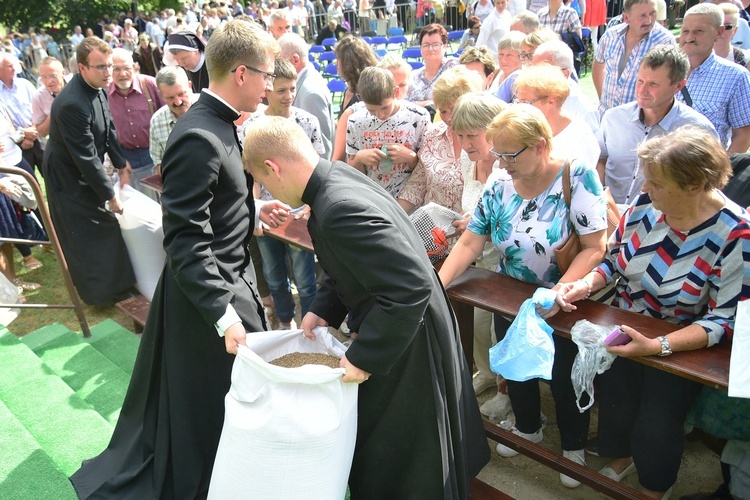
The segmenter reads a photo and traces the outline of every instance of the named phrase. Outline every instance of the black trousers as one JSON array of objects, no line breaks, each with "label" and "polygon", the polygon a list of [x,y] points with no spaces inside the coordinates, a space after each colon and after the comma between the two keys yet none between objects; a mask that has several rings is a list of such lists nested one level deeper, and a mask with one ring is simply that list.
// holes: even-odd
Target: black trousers
[{"label": "black trousers", "polygon": [[35,166],[41,176],[42,170],[42,165],[44,153],[44,150],[40,143],[39,139],[35,140],[32,148],[22,150],[23,159],[32,167],[30,172],[36,179],[36,175],[34,173],[34,168]]},{"label": "black trousers", "polygon": [[611,458],[633,457],[641,485],[653,491],[664,492],[675,483],[684,449],[684,424],[686,415],[700,388],[700,384],[625,358],[617,358],[609,370],[599,376],[599,410],[598,447],[600,456]]},{"label": "black trousers", "polygon": [[[590,418],[589,410],[582,413],[578,410],[571,378],[572,365],[578,350],[577,346],[569,339],[554,335],[555,355],[550,385],[555,403],[557,423],[560,432],[562,449],[567,451],[583,449],[587,440]],[[538,378],[523,382],[507,381],[508,393],[516,420],[515,426],[521,432],[529,434],[538,431],[541,426],[541,401]],[[503,339],[511,322],[496,313],[494,317],[495,331],[498,341]],[[582,407],[588,404],[588,396],[584,394],[581,403]]]}]

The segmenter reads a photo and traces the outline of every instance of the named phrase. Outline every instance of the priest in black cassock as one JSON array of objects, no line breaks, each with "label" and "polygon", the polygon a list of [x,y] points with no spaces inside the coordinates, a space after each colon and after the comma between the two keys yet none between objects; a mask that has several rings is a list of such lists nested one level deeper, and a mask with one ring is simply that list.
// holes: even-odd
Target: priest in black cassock
[{"label": "priest in black cassock", "polygon": [[155,291],[126,398],[109,446],[98,456],[87,462],[70,478],[80,498],[124,499],[193,499],[206,497],[224,418],[224,399],[229,389],[231,371],[238,343],[245,344],[245,333],[267,330],[267,319],[255,285],[255,275],[247,247],[258,219],[275,228],[286,219],[286,205],[271,201],[256,207],[252,195],[253,179],[242,170],[241,148],[234,123],[242,111],[255,111],[266,91],[270,91],[275,58],[280,50],[272,36],[250,23],[236,19],[215,30],[206,49],[206,61],[212,84],[177,122],[168,140],[162,163],[164,248],[167,256],[162,275]]},{"label": "priest in black cassock", "polygon": [[319,263],[327,275],[301,326],[311,338],[313,326],[339,326],[349,311],[348,327],[357,334],[340,364],[347,369],[342,381],[360,383],[357,438],[349,481],[351,499],[467,499],[470,481],[490,459],[490,452],[452,309],[442,285],[408,216],[383,188],[347,164],[319,159],[302,129],[291,120],[275,117],[258,121],[246,133],[243,160],[246,169],[276,197],[294,208],[306,204],[311,208],[308,227]]},{"label": "priest in black cassock", "polygon": [[[82,300],[90,305],[101,305],[116,299],[130,291],[135,281],[134,275],[118,222],[112,212],[121,213],[122,209],[102,163],[106,152],[119,173],[122,184],[126,184],[132,171],[122,151],[111,116],[105,90],[112,76],[112,50],[108,44],[96,37],[88,37],[77,46],[77,59],[80,72],[63,89],[53,102],[50,113],[50,132],[42,166],[50,211],[74,284]],[[105,207],[105,202],[109,202],[109,212]]]}]

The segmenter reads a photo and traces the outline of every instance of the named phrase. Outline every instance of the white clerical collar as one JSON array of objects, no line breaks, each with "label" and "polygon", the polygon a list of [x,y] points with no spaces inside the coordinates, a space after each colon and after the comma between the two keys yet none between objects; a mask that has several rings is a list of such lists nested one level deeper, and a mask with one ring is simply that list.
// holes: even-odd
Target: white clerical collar
[{"label": "white clerical collar", "polygon": [[228,107],[238,115],[242,114],[241,113],[235,109],[235,108],[219,95],[207,88],[203,88],[201,92],[205,92],[218,100],[224,104]]}]

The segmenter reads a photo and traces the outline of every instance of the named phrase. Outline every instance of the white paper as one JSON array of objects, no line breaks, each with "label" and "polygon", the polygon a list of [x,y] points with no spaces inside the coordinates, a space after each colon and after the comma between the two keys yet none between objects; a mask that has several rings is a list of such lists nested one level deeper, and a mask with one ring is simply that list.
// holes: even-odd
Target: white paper
[{"label": "white paper", "polygon": [[750,398],[750,300],[745,300],[738,303],[730,361],[728,395],[732,397]]}]

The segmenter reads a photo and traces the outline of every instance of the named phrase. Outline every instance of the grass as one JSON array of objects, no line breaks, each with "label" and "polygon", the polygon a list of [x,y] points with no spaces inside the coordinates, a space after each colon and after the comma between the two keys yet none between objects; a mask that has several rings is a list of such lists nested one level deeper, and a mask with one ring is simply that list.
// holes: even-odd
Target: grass
[{"label": "grass", "polygon": [[[24,292],[28,304],[70,304],[71,300],[68,295],[56,257],[51,252],[43,251],[41,247],[35,247],[32,254],[43,263],[44,267],[31,271],[24,269],[20,263],[19,255],[16,251],[16,271],[19,277],[25,281],[39,282],[42,286],[39,290]],[[11,330],[20,337],[52,323],[61,323],[70,330],[80,332],[81,328],[73,309],[59,309],[47,308],[45,309],[22,309],[17,319],[12,323]],[[132,321],[112,305],[92,307],[84,304],[84,312],[90,327],[110,318],[124,327],[132,331]]]}]

